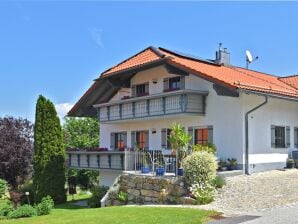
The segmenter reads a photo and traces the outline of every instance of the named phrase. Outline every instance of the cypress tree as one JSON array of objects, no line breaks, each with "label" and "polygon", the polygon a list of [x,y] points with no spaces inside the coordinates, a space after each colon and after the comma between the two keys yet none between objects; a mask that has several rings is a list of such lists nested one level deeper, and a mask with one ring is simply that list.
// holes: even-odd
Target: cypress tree
[{"label": "cypress tree", "polygon": [[42,96],[39,96],[36,106],[34,133],[34,150],[33,167],[34,171],[33,176],[33,183],[35,195],[34,196],[35,202],[40,202],[43,197],[50,195],[56,203],[62,203],[66,201],[65,180],[65,154],[63,142],[63,134],[59,119],[53,103]]}]

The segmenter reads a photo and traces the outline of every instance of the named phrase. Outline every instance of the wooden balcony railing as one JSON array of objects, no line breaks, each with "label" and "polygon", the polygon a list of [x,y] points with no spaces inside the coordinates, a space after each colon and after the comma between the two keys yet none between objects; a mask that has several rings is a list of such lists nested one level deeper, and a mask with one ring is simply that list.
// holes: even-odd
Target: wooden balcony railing
[{"label": "wooden balcony railing", "polygon": [[179,90],[177,91],[169,92],[158,94],[121,100],[112,102],[105,103],[94,105],[94,107],[98,109],[98,116],[100,121],[103,122],[131,119],[143,118],[147,117],[160,116],[176,114],[184,113],[199,114],[205,114],[205,99],[209,92],[205,92],[190,90]]}]

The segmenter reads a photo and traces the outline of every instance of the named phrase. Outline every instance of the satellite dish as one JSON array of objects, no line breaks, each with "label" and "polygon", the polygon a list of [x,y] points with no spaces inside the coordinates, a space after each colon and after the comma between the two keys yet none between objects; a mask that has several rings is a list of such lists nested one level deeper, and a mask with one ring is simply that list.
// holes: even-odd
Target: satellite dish
[{"label": "satellite dish", "polygon": [[246,50],[246,58],[247,62],[251,63],[253,60],[252,54],[251,54],[249,50]]}]

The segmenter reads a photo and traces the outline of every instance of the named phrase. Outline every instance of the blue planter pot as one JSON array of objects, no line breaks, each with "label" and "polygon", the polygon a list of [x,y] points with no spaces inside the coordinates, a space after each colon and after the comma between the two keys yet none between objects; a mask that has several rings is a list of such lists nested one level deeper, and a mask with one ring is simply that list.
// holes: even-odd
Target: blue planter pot
[{"label": "blue planter pot", "polygon": [[183,168],[178,168],[178,173],[177,171],[178,176],[183,176]]},{"label": "blue planter pot", "polygon": [[144,166],[141,168],[141,172],[146,174],[147,173],[151,172],[150,171],[150,168],[148,166]]},{"label": "blue planter pot", "polygon": [[156,176],[163,176],[165,173],[165,168],[163,167],[159,167],[157,168],[156,169]]}]

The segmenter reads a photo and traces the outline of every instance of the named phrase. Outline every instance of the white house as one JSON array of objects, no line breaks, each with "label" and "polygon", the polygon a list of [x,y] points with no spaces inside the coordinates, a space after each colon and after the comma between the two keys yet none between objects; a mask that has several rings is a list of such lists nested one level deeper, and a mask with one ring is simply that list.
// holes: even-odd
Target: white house
[{"label": "white house", "polygon": [[[167,142],[167,131],[173,122],[180,122],[193,137],[191,142],[202,144],[210,142],[216,144],[218,157],[223,159],[230,158],[236,158],[240,169],[247,173],[284,167],[290,150],[298,147],[298,76],[280,77],[238,67],[230,64],[229,53],[224,50],[219,50],[215,60],[205,60],[162,48],[147,47],[146,49],[105,71],[101,75],[69,112],[69,116],[80,117],[89,116],[98,117],[100,124],[100,147],[106,148],[116,153],[118,148],[133,147],[137,144],[151,150],[170,148]],[[114,169],[108,169],[112,171],[102,173],[111,177],[119,172]]]}]

